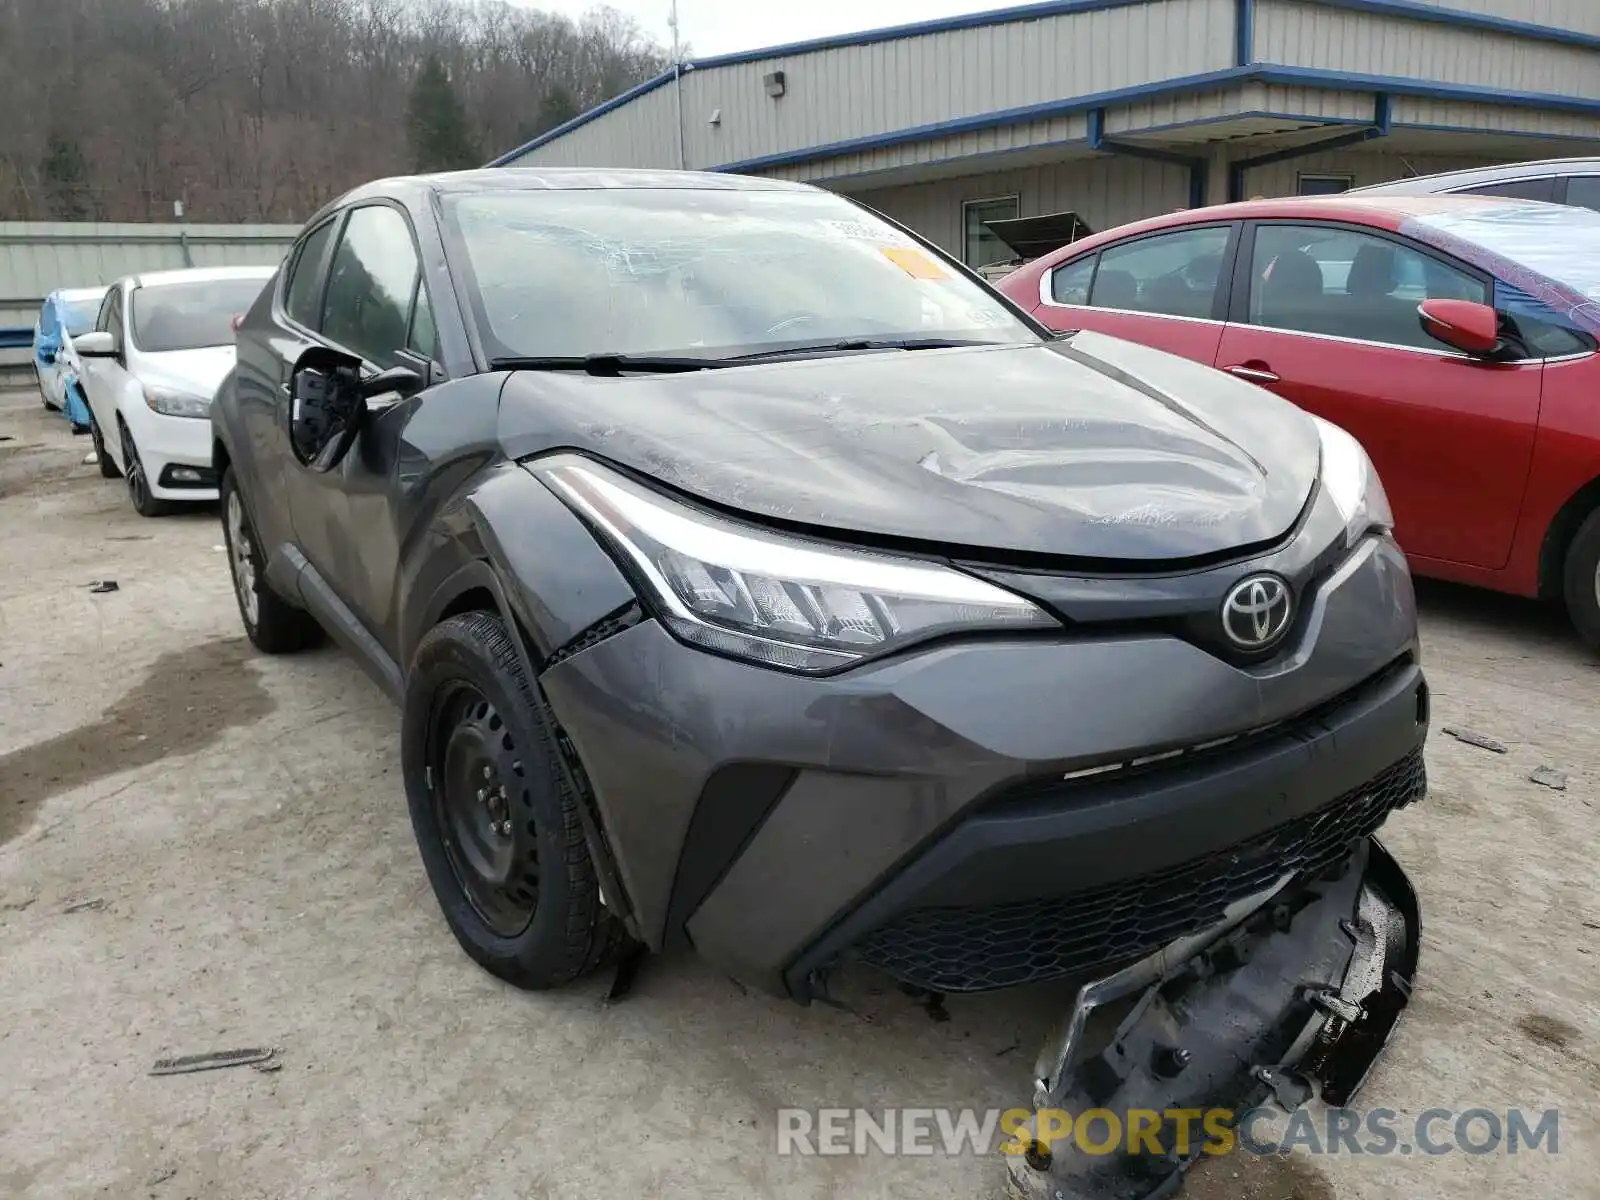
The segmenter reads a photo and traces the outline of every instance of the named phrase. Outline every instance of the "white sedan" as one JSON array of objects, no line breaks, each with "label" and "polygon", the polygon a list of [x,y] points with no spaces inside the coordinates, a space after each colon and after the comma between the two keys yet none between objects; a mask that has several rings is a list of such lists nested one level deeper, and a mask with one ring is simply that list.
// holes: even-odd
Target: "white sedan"
[{"label": "white sedan", "polygon": [[83,364],[83,382],[93,420],[92,432],[103,475],[125,477],[134,507],[141,515],[156,516],[178,501],[215,501],[218,482],[212,467],[209,410],[214,393],[235,362],[234,321],[256,302],[275,267],[231,267],[164,271],[127,277],[110,286],[92,332],[78,336],[72,343]]}]

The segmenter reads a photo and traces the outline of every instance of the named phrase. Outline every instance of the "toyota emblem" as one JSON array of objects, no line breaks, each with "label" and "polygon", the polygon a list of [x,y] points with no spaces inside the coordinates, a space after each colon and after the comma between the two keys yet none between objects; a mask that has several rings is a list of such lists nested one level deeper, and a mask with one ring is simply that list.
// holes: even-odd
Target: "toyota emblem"
[{"label": "toyota emblem", "polygon": [[1224,633],[1234,645],[1246,651],[1258,651],[1268,648],[1282,637],[1290,624],[1292,605],[1290,589],[1282,578],[1269,574],[1257,574],[1244,578],[1228,592],[1222,604],[1221,616]]}]

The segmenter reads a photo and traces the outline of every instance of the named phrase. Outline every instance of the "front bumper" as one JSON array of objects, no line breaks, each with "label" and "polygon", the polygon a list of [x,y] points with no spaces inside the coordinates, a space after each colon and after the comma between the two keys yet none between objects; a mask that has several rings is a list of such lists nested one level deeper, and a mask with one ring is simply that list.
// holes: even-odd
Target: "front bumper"
[{"label": "front bumper", "polygon": [[1204,927],[1214,914],[1287,868],[1307,876],[1341,863],[1390,811],[1420,795],[1428,694],[1416,656],[1414,600],[1404,560],[1391,540],[1368,539],[1316,591],[1295,644],[1267,664],[1235,666],[1179,638],[1150,631],[1055,639],[981,639],[930,647],[826,680],[784,675],[686,647],[647,620],[558,661],[540,679],[581,764],[639,935],[654,949],[686,940],[711,961],[747,983],[806,1001],[830,963],[855,954],[920,987],[971,991],[1096,972]]},{"label": "front bumper", "polygon": [[217,480],[212,461],[211,423],[208,419],[171,416],[155,412],[142,405],[125,405],[124,417],[133,435],[152,495],[159,499],[181,501],[215,501],[218,497]]}]

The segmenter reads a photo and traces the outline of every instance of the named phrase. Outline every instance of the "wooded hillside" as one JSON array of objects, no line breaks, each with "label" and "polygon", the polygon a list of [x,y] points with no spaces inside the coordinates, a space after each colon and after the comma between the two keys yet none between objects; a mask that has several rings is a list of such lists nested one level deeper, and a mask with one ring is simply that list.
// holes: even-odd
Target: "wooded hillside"
[{"label": "wooded hillside", "polygon": [[596,9],[581,22],[488,0],[0,0],[0,219],[172,220],[174,200],[184,200],[191,221],[297,222],[347,187],[381,175],[479,164],[663,69],[670,56],[615,10]]}]

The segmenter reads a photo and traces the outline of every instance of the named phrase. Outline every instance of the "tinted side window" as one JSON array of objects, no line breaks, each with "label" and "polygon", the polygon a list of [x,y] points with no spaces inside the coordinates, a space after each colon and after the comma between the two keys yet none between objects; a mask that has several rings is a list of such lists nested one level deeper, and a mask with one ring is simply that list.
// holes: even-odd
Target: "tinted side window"
[{"label": "tinted side window", "polygon": [[422,358],[432,361],[437,360],[437,332],[426,287],[418,286],[415,296],[408,348]]},{"label": "tinted side window", "polygon": [[1061,265],[1051,272],[1050,296],[1058,304],[1087,305],[1089,292],[1097,256],[1092,254],[1073,262]]},{"label": "tinted side window", "polygon": [[1210,318],[1230,231],[1226,226],[1191,229],[1144,238],[1102,250],[1089,301],[1092,306],[1198,318]]},{"label": "tinted side window", "polygon": [[384,369],[396,365],[395,353],[408,345],[410,304],[418,276],[418,263],[407,221],[395,209],[377,204],[352,210],[331,264],[321,332],[330,340]]},{"label": "tinted side window", "polygon": [[321,313],[317,310],[329,241],[337,224],[336,217],[324,223],[305,238],[296,257],[285,294],[285,309],[296,322],[312,330],[319,329]]},{"label": "tinted side window", "polygon": [[1554,198],[1554,177],[1509,180],[1459,189],[1458,194],[1508,197],[1518,199],[1551,202]]},{"label": "tinted side window", "polygon": [[1595,211],[1600,211],[1600,174],[1599,175],[1573,176],[1568,179],[1565,201],[1568,205],[1588,208]]},{"label": "tinted side window", "polygon": [[122,291],[121,286],[114,286],[108,294],[96,325],[97,330],[111,332],[115,348],[120,351],[124,342],[122,315],[123,308]]},{"label": "tinted side window", "polygon": [[1424,299],[1459,299],[1488,303],[1487,284],[1422,252],[1387,239],[1332,226],[1262,225],[1257,229],[1251,263],[1250,324],[1435,350],[1444,347],[1423,330],[1416,309]]}]

